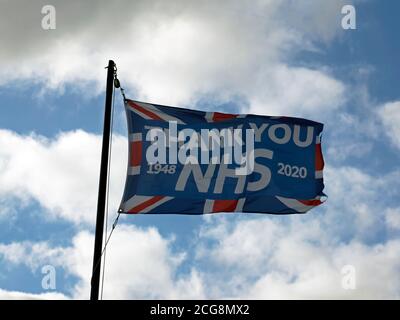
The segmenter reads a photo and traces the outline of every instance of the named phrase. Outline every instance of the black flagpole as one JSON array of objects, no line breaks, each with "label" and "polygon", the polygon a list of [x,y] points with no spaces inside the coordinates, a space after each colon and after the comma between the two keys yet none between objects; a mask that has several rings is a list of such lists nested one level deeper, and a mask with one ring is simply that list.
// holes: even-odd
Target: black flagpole
[{"label": "black flagpole", "polygon": [[115,71],[115,61],[109,60],[107,76],[105,108],[103,133],[102,148],[100,172],[99,187],[97,208],[97,212],[94,249],[93,264],[91,283],[91,290],[90,299],[95,301],[99,299],[99,289],[101,265],[102,246],[106,197],[108,173],[109,150],[110,144],[111,115],[112,111],[113,82]]}]

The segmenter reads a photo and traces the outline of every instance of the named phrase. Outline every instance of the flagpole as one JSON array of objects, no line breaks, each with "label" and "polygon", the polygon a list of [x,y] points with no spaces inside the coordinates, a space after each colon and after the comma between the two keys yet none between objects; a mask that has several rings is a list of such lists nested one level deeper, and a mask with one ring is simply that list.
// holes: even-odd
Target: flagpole
[{"label": "flagpole", "polygon": [[109,151],[110,143],[111,115],[112,111],[113,82],[115,71],[115,61],[109,60],[107,76],[105,107],[103,132],[102,147],[100,171],[99,188],[98,195],[96,224],[92,274],[90,299],[96,301],[99,299],[99,289],[101,265],[102,247],[106,199],[108,172]]}]

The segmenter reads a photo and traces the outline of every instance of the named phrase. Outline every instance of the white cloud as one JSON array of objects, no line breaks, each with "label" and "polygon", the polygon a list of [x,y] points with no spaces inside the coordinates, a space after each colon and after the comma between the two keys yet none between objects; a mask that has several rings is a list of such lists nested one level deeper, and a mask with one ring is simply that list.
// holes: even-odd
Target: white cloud
[{"label": "white cloud", "polygon": [[315,120],[324,119],[327,112],[334,110],[341,106],[344,102],[344,94],[345,88],[343,84],[321,71],[302,68],[291,68],[281,65],[266,72],[262,81],[263,85],[253,87],[257,91],[252,94],[250,113],[279,115],[302,116],[308,116]]},{"label": "white cloud", "polygon": [[331,159],[331,161],[345,161],[352,158],[359,159],[364,157],[371,152],[373,146],[372,142],[355,142],[347,141],[349,142],[338,141],[332,138],[329,142],[330,146],[327,151],[327,158]]},{"label": "white cloud", "polygon": [[349,166],[335,167],[327,165],[324,170],[324,183],[326,187],[324,191],[328,196],[328,200],[322,207],[325,212],[324,217],[324,221],[328,232],[332,238],[355,239],[361,241],[374,242],[381,238],[382,234],[386,229],[385,222],[385,209],[392,204],[398,203],[398,195],[400,191],[398,181],[400,175],[400,171],[396,170],[388,173],[384,175],[380,174],[372,175],[361,169]]},{"label": "white cloud", "polygon": [[399,230],[400,232],[400,208],[388,208],[386,211],[385,216],[385,220],[388,228],[394,230]]},{"label": "white cloud", "polygon": [[[202,289],[196,273],[190,274],[187,279],[182,277],[175,282],[175,276],[176,270],[186,256],[182,254],[172,252],[170,245],[171,239],[164,239],[155,228],[142,229],[120,224],[114,233],[107,252],[107,260],[104,293],[104,299],[134,299],[145,298],[149,299],[170,298],[187,298],[202,295]],[[81,282],[75,289],[74,297],[84,298],[88,296],[90,285],[92,242],[94,237],[86,233],[75,236],[74,246],[71,250],[71,254],[74,258],[69,260],[69,268],[72,273],[80,277]],[[74,260],[85,252],[86,261],[82,259],[77,265]],[[84,246],[88,248],[83,250]]]},{"label": "white cloud", "polygon": [[15,291],[11,291],[0,289],[0,300],[66,300],[67,298],[66,296],[60,293],[54,292],[35,294],[23,292]]},{"label": "white cloud", "polygon": [[[260,265],[264,264],[269,257],[268,253],[274,244],[275,239],[283,236],[281,228],[272,221],[266,220],[261,224],[256,220],[241,221],[238,225],[240,224],[240,228],[236,228],[230,229],[235,226],[227,224],[223,219],[221,224],[215,219],[210,219],[208,227],[215,223],[217,227],[207,228],[201,231],[201,238],[205,238],[218,239],[219,243],[218,249],[210,252],[208,247],[204,248],[200,247],[197,258],[211,257],[220,264],[229,266],[239,261],[243,261],[240,267],[246,270],[255,271]],[[260,243],[260,234],[263,234],[263,239]]]},{"label": "white cloud", "polygon": [[[213,234],[216,244],[208,250],[213,263],[212,270],[216,270],[212,276],[207,278],[210,282],[207,287],[214,290],[218,297],[264,299],[361,299],[400,298],[399,280],[400,262],[397,258],[400,253],[400,240],[391,240],[381,244],[368,246],[357,241],[346,243],[339,242],[327,235],[324,223],[315,219],[303,219],[297,215],[286,222],[273,220],[269,218],[252,219],[244,221],[228,223],[223,233],[218,225],[218,233],[213,232],[215,220],[208,225],[206,234]],[[356,290],[345,290],[342,286],[343,275],[342,268],[346,265],[354,266],[356,273]]]},{"label": "white cloud", "polygon": [[[177,269],[185,257],[184,253],[176,253],[171,251],[171,243],[173,239],[164,239],[155,228],[142,229],[122,224],[115,230],[108,247],[106,265],[106,273],[104,289],[104,299],[157,299],[161,298],[178,299],[203,298],[205,293],[199,274],[194,270],[186,276],[176,274]],[[81,231],[72,240],[72,245],[68,247],[51,247],[45,242],[34,243],[30,242],[4,244],[0,244],[0,254],[7,263],[13,265],[24,264],[34,271],[39,267],[49,264],[55,267],[64,269],[69,275],[73,275],[79,279],[77,283],[68,296],[75,299],[88,299],[90,291],[90,282],[92,263],[93,235],[85,231]],[[45,298],[59,298],[50,294],[41,296]]]},{"label": "white cloud", "polygon": [[[0,39],[3,49],[0,55],[4,63],[0,76],[0,82],[7,83],[16,79],[29,79],[42,83],[49,88],[58,88],[71,83],[77,86],[86,86],[94,80],[98,87],[89,90],[97,94],[104,85],[105,73],[103,67],[111,56],[117,62],[121,81],[127,87],[130,96],[164,104],[186,105],[206,95],[222,103],[242,96],[251,103],[251,112],[296,114],[309,115],[313,112],[333,110],[342,104],[344,97],[344,85],[322,68],[292,67],[290,62],[296,54],[309,50],[316,51],[320,43],[327,43],[340,33],[340,9],[345,1],[340,0],[330,1],[315,0],[298,3],[291,1],[255,1],[250,7],[247,1],[216,2],[180,1],[154,1],[99,1],[94,4],[76,7],[74,3],[62,1],[53,1],[57,14],[57,30],[44,31],[39,28],[41,17],[32,12],[39,12],[40,3],[28,3],[21,13],[17,3],[9,2],[2,12]],[[112,18],[104,12],[114,12],[117,18]],[[22,18],[24,22],[24,28],[18,23]]]},{"label": "white cloud", "polygon": [[[396,236],[398,211],[387,209],[390,199],[398,194],[398,171],[378,178],[355,168],[349,167],[336,168],[328,166],[326,172],[329,198],[323,206],[305,215],[277,217],[240,215],[235,218],[218,215],[207,217],[197,236],[197,241],[184,247],[178,252],[172,249],[174,238],[164,239],[155,228],[142,229],[119,224],[111,240],[107,254],[105,298],[256,298],[317,298],[352,299],[399,298],[400,243]],[[74,237],[71,245],[66,247],[51,247],[45,242],[34,243],[30,242],[4,244],[0,245],[0,254],[10,265],[27,264],[33,271],[46,264],[51,264],[64,269],[79,280],[68,296],[72,298],[88,298],[92,258],[93,235],[83,230]],[[343,277],[342,268],[346,265],[353,265],[356,271],[356,290],[344,290],[341,285]],[[194,260],[187,261],[188,252],[194,252]],[[386,195],[386,204],[379,201],[382,193]],[[180,268],[184,262],[187,272],[182,272]]]},{"label": "white cloud", "polygon": [[[332,298],[336,299],[359,298],[365,299],[400,298],[400,261],[396,258],[400,253],[400,243],[396,234],[398,219],[398,209],[385,209],[392,203],[398,203],[399,188],[398,184],[399,172],[391,172],[384,176],[373,176],[357,168],[327,166],[325,172],[326,191],[329,197],[326,203],[304,216],[248,218],[242,215],[235,220],[213,216],[209,218],[201,233],[197,257],[201,261],[208,261],[213,263],[210,274],[203,276],[207,286],[215,297],[233,297],[265,299],[298,298],[304,299],[315,298],[319,299]],[[344,290],[341,285],[342,277],[341,270],[344,265],[355,266],[357,282],[357,290]],[[223,276],[219,270],[224,270]]]},{"label": "white cloud", "polygon": [[[142,229],[125,225],[118,226],[108,248],[104,295],[104,299],[200,299],[204,298],[307,299],[313,298],[320,299],[395,299],[400,297],[400,261],[398,257],[400,253],[400,240],[389,240],[379,244],[367,245],[355,240],[346,243],[338,242],[327,234],[324,223],[318,219],[310,219],[297,216],[280,220],[263,217],[234,220],[217,217],[205,225],[199,240],[204,249],[203,254],[190,263],[192,269],[188,274],[180,273],[178,269],[185,258],[185,252],[173,252],[172,247],[172,239],[165,239],[153,228]],[[43,264],[51,264],[58,268],[64,268],[67,273],[80,279],[66,298],[88,299],[91,268],[91,254],[94,236],[84,231],[75,235],[71,246],[50,248],[46,243],[14,243],[0,246],[0,254],[6,264],[24,264],[34,269]],[[342,268],[347,265],[355,266],[356,290],[347,290],[342,287],[343,275]],[[59,298],[50,294],[40,298]],[[202,269],[203,264],[198,262],[206,262],[206,268]],[[6,298],[14,298],[10,296],[3,292]]]},{"label": "white cloud", "polygon": [[391,141],[395,145],[400,149],[400,101],[396,101],[394,102],[390,102],[385,104],[379,109],[378,113],[385,127],[385,131],[386,135]]},{"label": "white cloud", "polygon": [[[7,202],[8,206],[2,209],[2,215],[9,214],[7,207],[11,210],[12,206],[10,198],[18,199],[24,203],[28,203],[32,198],[49,212],[51,217],[60,217],[77,223],[81,222],[94,223],[95,218],[99,173],[99,166],[101,146],[101,137],[80,130],[62,133],[53,139],[49,139],[34,134],[26,136],[17,134],[7,130],[0,130],[0,196],[3,202]],[[123,191],[124,177],[126,173],[127,149],[126,137],[114,136],[110,188],[110,209],[115,211],[118,205]]]},{"label": "white cloud", "polygon": [[[254,298],[270,298],[275,299],[285,297],[289,299],[398,299],[400,295],[400,289],[398,285],[400,265],[396,257],[400,251],[400,243],[397,241],[378,246],[370,247],[356,243],[334,249],[301,243],[289,243],[287,248],[275,257],[277,265],[271,265],[273,272],[268,273],[259,280],[250,288],[248,296]],[[344,266],[349,264],[355,267],[356,285],[355,290],[347,290],[341,286],[343,278],[341,271]],[[293,252],[301,253],[294,259],[288,261],[285,256],[293,256]]]}]

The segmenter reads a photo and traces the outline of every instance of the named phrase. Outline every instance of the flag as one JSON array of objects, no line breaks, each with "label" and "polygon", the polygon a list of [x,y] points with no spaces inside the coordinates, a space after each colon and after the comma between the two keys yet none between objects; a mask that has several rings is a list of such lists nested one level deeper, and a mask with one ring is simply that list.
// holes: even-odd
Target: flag
[{"label": "flag", "polygon": [[323,192],[323,172],[324,162],[321,150],[321,136],[324,124],[305,119],[289,117],[277,117],[246,114],[231,114],[216,112],[207,112],[159,105],[130,100],[125,100],[125,105],[129,135],[129,156],[125,188],[119,211],[123,213],[174,214],[202,214],[222,212],[237,212],[283,214],[304,213],[321,204],[325,196]]}]

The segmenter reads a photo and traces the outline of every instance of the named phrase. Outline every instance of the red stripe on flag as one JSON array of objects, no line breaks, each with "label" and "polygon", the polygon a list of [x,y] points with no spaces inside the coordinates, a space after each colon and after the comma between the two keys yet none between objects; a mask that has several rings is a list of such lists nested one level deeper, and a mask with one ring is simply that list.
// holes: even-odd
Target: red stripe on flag
[{"label": "red stripe on flag", "polygon": [[131,213],[138,213],[149,206],[150,206],[164,198],[164,196],[155,196],[147,200],[140,204],[132,208],[127,212]]},{"label": "red stripe on flag", "polygon": [[139,105],[138,105],[131,101],[129,101],[130,106],[136,109],[146,115],[155,120],[164,120],[161,118],[156,114],[150,111],[145,108],[144,108]]},{"label": "red stripe on flag", "polygon": [[305,205],[310,206],[317,206],[323,203],[319,200],[315,199],[316,200],[297,200],[300,202]]},{"label": "red stripe on flag", "polygon": [[234,212],[236,208],[238,201],[239,200],[215,200],[213,206],[212,212]]},{"label": "red stripe on flag", "polygon": [[320,171],[323,170],[324,166],[324,162],[322,154],[321,145],[322,144],[318,144],[320,143],[316,144],[315,155],[315,169],[316,171]]},{"label": "red stripe on flag", "polygon": [[132,141],[131,144],[131,151],[130,166],[137,166],[141,164],[142,154],[142,141]]},{"label": "red stripe on flag", "polygon": [[223,113],[215,112],[214,111],[212,120],[216,122],[223,121],[229,119],[235,118],[238,116],[235,114],[229,114]]}]

